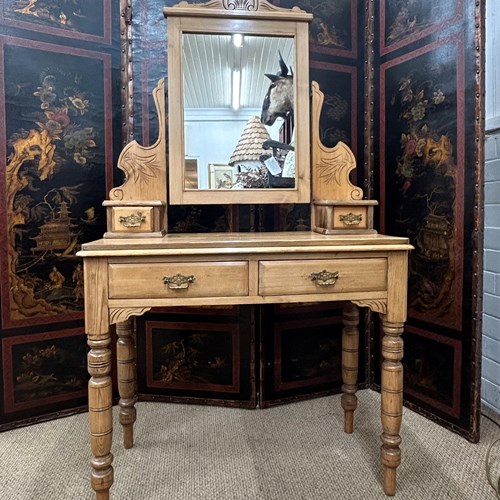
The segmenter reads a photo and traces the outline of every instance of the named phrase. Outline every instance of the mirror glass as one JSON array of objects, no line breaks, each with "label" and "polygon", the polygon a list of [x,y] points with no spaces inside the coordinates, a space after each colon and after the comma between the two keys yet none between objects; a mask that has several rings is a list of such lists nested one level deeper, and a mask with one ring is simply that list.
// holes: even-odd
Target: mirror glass
[{"label": "mirror glass", "polygon": [[183,69],[184,161],[184,189],[223,190],[233,189],[295,188],[294,108],[295,37],[286,37],[231,34],[182,33]]}]

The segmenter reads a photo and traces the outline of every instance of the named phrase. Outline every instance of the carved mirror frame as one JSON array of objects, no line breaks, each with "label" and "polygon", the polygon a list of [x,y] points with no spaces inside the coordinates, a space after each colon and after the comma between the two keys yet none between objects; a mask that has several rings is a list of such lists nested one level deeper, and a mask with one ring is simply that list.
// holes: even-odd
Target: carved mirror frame
[{"label": "carved mirror frame", "polygon": [[[308,26],[313,16],[296,7],[289,9],[277,7],[264,0],[214,0],[204,4],[190,4],[182,2],[172,7],[164,7],[164,14],[167,19],[168,59],[168,123],[169,203],[173,205],[267,203],[308,203],[310,199],[310,121],[309,104],[310,94],[309,71]],[[264,36],[293,37],[295,42],[294,93],[294,108],[295,124],[294,137],[296,174],[294,188],[208,189],[186,189],[185,174],[184,100],[183,95],[183,37],[184,33],[223,34],[241,33],[245,35]]]}]

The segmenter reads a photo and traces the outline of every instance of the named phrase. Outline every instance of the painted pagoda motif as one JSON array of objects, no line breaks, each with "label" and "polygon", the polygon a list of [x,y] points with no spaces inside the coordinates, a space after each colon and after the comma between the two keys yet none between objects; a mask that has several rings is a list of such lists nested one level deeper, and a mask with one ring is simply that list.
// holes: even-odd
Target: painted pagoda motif
[{"label": "painted pagoda motif", "polygon": [[75,231],[78,225],[73,224],[68,207],[68,205],[65,201],[61,201],[58,211],[50,221],[41,226],[39,235],[31,238],[36,241],[36,246],[31,249],[32,253],[52,251],[57,254],[62,254],[66,255],[77,251],[79,247],[77,243],[78,235]]}]

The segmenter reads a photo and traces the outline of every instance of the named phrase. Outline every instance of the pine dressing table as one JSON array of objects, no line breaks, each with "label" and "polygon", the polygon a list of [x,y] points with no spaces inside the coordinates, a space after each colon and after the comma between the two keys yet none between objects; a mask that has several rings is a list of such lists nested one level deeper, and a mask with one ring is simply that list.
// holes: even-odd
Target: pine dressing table
[{"label": "pine dressing table", "polygon": [[[161,80],[153,93],[160,124],[158,141],[148,148],[130,142],[120,154],[119,166],[125,173],[125,183],[112,190],[106,203],[108,227],[103,239],[83,245],[79,254],[84,260],[85,299],[85,322],[90,350],[88,355],[90,443],[93,456],[91,482],[98,500],[108,500],[113,482],[112,452],[112,359],[110,347],[110,325],[117,324],[117,372],[120,397],[120,422],[123,428],[125,448],[132,448],[137,396],[136,363],[133,318],[155,307],[211,305],[288,303],[343,301],[342,370],[343,381],[341,403],[345,415],[344,431],[353,433],[353,415],[357,405],[358,342],[358,306],[367,307],[380,314],[383,329],[382,350],[381,406],[382,434],[381,458],[384,469],[384,492],[393,496],[396,489],[396,470],[400,463],[403,375],[403,343],[401,336],[406,315],[408,253],[412,249],[407,239],[377,234],[373,227],[373,208],[376,202],[363,199],[363,191],[350,182],[349,174],[355,167],[354,155],[342,142],[333,148],[325,148],[319,138],[319,117],[324,97],[316,83],[312,85],[312,120],[309,126],[309,98],[307,29],[312,16],[297,8],[290,10],[272,6],[264,0],[238,3],[227,0],[214,0],[205,5],[184,3],[165,9],[169,32],[169,190],[167,182],[164,86]],[[185,189],[183,104],[182,49],[184,35],[202,30],[217,34],[241,32],[258,36],[277,35],[294,40],[295,150],[296,175],[294,188],[260,189]],[[166,234],[167,191],[170,203],[283,203],[311,201],[311,232]]]}]

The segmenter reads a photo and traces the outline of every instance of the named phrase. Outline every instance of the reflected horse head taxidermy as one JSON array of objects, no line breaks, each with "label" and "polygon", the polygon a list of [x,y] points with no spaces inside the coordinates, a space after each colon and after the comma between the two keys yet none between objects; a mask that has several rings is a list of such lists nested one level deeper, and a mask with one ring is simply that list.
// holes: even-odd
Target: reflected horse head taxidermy
[{"label": "reflected horse head taxidermy", "polygon": [[264,125],[273,125],[277,117],[285,118],[291,113],[293,113],[294,96],[293,77],[293,72],[290,68],[290,74],[288,74],[289,70],[280,53],[278,51],[280,69],[276,75],[272,74],[265,74],[272,82],[265,96],[262,108],[261,121]]}]

